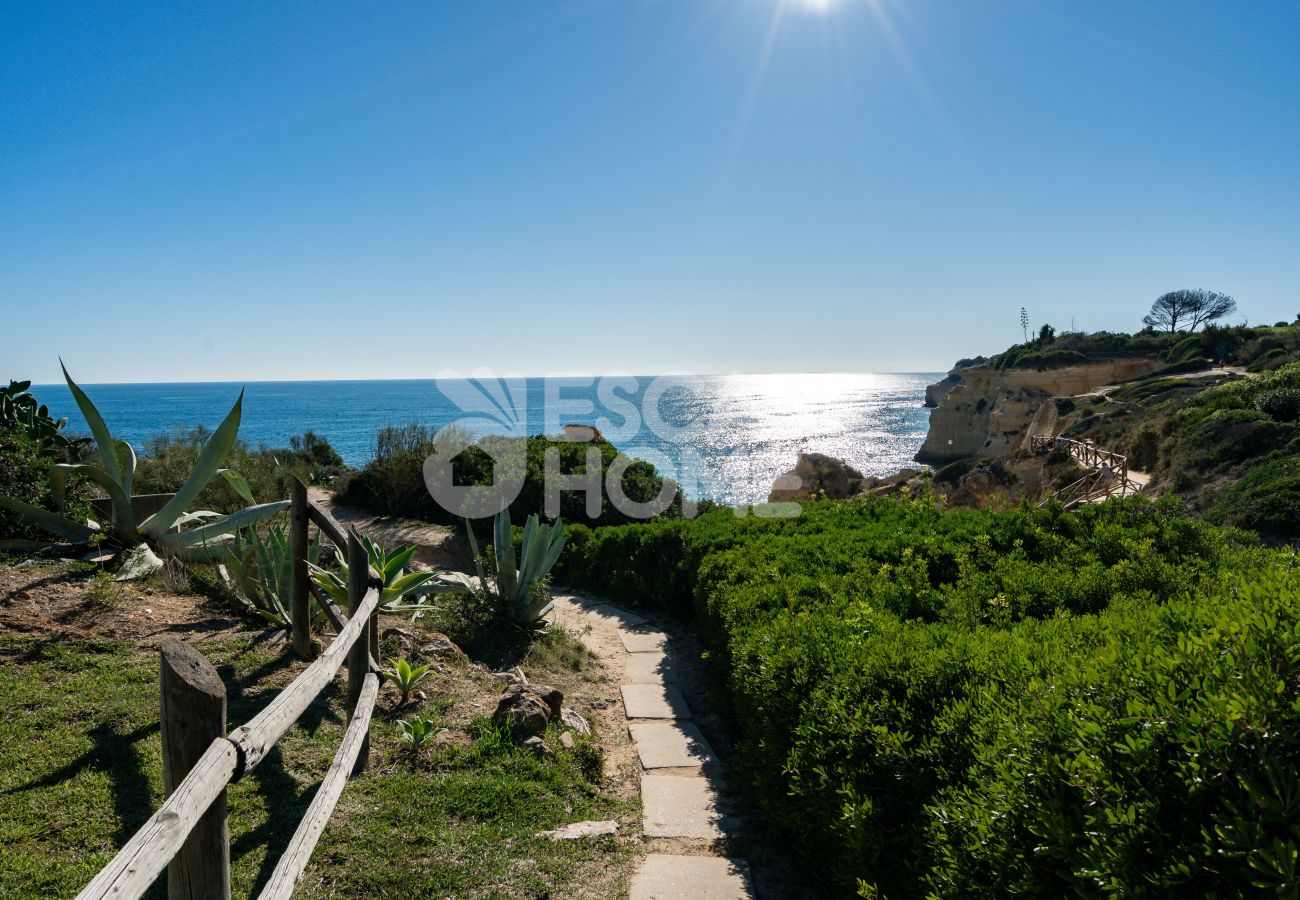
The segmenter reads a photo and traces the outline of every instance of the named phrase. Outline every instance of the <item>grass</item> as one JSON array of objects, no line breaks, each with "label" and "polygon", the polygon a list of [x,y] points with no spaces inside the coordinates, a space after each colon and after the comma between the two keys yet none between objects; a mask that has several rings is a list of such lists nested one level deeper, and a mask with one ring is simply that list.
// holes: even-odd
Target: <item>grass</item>
[{"label": "grass", "polygon": [[[299,890],[305,896],[520,896],[571,896],[593,882],[605,882],[616,893],[628,850],[612,839],[555,844],[537,833],[578,819],[627,817],[634,810],[600,790],[599,750],[582,738],[569,750],[550,734],[557,757],[552,763],[536,759],[481,718],[465,724],[474,741],[465,747],[429,747],[416,757],[404,752],[396,734],[396,712],[386,690],[372,725],[372,766],[348,786]],[[0,642],[0,872],[0,897],[71,896],[91,878],[163,800],[158,722],[157,653],[109,640],[9,634]],[[261,888],[301,818],[343,734],[342,680],[323,694],[258,769],[228,790],[234,894],[253,895]],[[231,727],[255,715],[300,669],[277,643],[244,636],[194,641],[219,669],[231,695],[228,714]],[[444,717],[458,697],[447,697],[438,680],[463,693],[494,692],[488,681],[464,666],[461,675],[432,681],[423,714]],[[407,718],[418,704],[406,704],[400,714]]]}]

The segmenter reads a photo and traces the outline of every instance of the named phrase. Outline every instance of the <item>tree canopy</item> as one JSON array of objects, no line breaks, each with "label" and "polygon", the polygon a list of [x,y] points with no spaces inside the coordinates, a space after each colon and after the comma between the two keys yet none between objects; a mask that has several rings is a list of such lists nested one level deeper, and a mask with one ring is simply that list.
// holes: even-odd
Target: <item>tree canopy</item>
[{"label": "tree canopy", "polygon": [[1204,324],[1214,321],[1234,312],[1237,308],[1236,301],[1228,295],[1203,289],[1187,289],[1164,293],[1154,302],[1149,313],[1142,319],[1143,323],[1154,328],[1174,332],[1184,327],[1191,331]]}]

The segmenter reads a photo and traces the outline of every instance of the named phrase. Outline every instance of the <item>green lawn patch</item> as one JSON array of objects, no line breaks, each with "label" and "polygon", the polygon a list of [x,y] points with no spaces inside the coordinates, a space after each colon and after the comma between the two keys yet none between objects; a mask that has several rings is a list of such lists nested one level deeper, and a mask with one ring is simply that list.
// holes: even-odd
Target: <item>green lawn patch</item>
[{"label": "green lawn patch", "polygon": [[[537,833],[576,820],[630,817],[636,809],[601,790],[599,750],[586,738],[570,750],[549,734],[558,759],[540,761],[482,720],[463,724],[474,739],[468,747],[429,747],[417,757],[401,752],[392,693],[383,694],[372,727],[372,769],[348,785],[300,888],[301,895],[506,897],[565,896],[581,885],[604,880],[616,895],[631,851],[613,839],[555,844]],[[8,898],[71,896],[84,886],[163,800],[158,721],[158,653],[107,640],[10,634],[0,638],[0,896]],[[228,790],[234,895],[254,895],[268,877],[325,773],[344,730],[341,677],[308,711],[259,768]],[[302,667],[289,661],[282,642],[241,637],[194,642],[217,666],[230,693],[229,720],[232,727],[258,712]],[[462,696],[440,694],[437,676],[424,686],[423,714],[439,718]],[[493,693],[488,680],[466,668],[450,681],[454,690]]]}]

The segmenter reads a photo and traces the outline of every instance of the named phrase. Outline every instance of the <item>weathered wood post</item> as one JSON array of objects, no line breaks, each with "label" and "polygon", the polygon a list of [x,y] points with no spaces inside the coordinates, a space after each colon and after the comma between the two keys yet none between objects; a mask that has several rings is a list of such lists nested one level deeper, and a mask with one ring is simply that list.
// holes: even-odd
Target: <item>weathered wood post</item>
[{"label": "weathered wood post", "polygon": [[290,528],[292,645],[295,655],[306,660],[313,656],[310,624],[310,606],[307,563],[308,547],[308,500],[306,486],[296,477],[290,477]]},{"label": "weathered wood post", "polygon": [[[347,659],[347,707],[350,714],[356,710],[363,688],[365,676],[368,672],[372,634],[377,638],[376,619],[374,616],[350,648]],[[349,528],[347,538],[348,600],[349,621],[355,616],[363,601],[368,587],[369,575],[369,557],[355,528]],[[369,756],[369,740],[367,735],[358,754],[353,774],[363,771]]]},{"label": "weathered wood post", "polygon": [[[161,738],[166,796],[170,796],[215,740],[226,734],[226,691],[217,672],[203,655],[176,637],[166,637],[161,644]],[[224,789],[212,803],[167,867],[167,895],[170,900],[229,900],[231,892],[226,797]]]}]

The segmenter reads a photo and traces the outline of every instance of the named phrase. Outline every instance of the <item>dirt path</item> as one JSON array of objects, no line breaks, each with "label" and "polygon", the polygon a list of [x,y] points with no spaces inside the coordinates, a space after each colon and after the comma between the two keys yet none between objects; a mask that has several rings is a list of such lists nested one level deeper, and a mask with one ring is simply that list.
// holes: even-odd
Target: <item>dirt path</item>
[{"label": "dirt path", "polygon": [[418,548],[414,558],[418,563],[443,569],[468,572],[473,570],[472,561],[455,528],[416,520],[401,519],[389,516],[380,516],[338,503],[330,492],[316,487],[310,487],[308,491],[309,498],[325,507],[343,525],[356,527],[359,531],[385,546],[408,545]]},{"label": "dirt path", "polygon": [[[630,900],[655,900],[672,897],[751,898],[756,896],[748,864],[728,851],[737,844],[742,821],[732,814],[722,765],[695,720],[686,695],[697,705],[704,696],[695,667],[680,659],[673,648],[694,646],[688,634],[674,635],[675,626],[575,594],[556,594],[548,620],[583,642],[604,666],[609,677],[589,680],[575,699],[590,713],[605,756],[605,775],[623,796],[642,796],[642,822],[624,825],[637,831],[623,836],[644,842],[647,853],[632,876]],[[416,545],[418,562],[468,572],[473,564],[452,528],[371,515],[336,503],[328,492],[312,489],[310,498],[326,506],[341,523],[355,526],[384,543]]]}]

